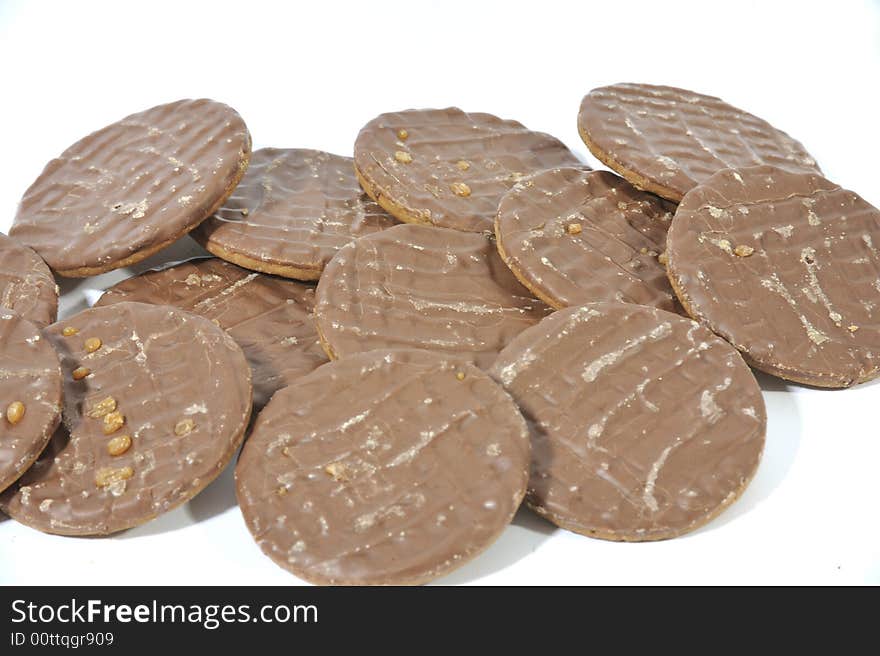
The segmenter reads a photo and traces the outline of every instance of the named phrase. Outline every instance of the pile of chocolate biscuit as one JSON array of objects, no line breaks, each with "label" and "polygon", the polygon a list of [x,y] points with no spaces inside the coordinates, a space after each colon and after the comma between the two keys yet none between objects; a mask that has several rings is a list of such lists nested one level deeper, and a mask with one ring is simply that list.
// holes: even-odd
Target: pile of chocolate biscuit
[{"label": "pile of chocolate biscuit", "polygon": [[[247,526],[266,556],[305,580],[328,584],[416,584],[441,576],[485,550],[509,524],[521,503],[560,527],[594,538],[635,542],[671,538],[703,526],[737,499],[756,472],[764,445],[767,415],[753,368],[803,385],[843,388],[878,376],[880,347],[880,210],[825,178],[804,147],[779,129],[714,97],[660,85],[618,84],[593,90],[583,99],[577,124],[588,149],[611,170],[590,170],[556,138],[494,116],[455,109],[410,110],[379,115],[360,130],[351,158],[311,150],[267,148],[252,152],[249,131],[234,109],[211,100],[187,100],[146,109],[86,137],[54,159],[25,193],[8,238],[0,236],[0,411],[0,508],[16,521],[58,535],[107,535],[142,524],[202,492],[244,446],[235,465],[236,494]],[[58,322],[55,275],[84,278],[136,263],[188,234],[213,255],[148,271],[111,287],[93,307]]]}]

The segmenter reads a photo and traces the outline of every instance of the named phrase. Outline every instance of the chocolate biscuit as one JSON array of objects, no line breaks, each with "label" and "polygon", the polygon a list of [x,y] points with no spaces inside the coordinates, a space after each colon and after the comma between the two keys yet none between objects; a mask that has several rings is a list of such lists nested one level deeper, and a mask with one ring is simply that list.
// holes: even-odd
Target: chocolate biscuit
[{"label": "chocolate biscuit", "polygon": [[319,342],[312,315],[314,307],[314,286],[251,271],[216,258],[204,258],[181,263],[166,268],[149,271],[121,282],[108,289],[94,305],[103,306],[125,301],[133,301],[177,307],[210,319],[229,333],[242,349],[251,367],[255,410],[264,406],[274,392],[326,362],[327,358]]},{"label": "chocolate biscuit", "polygon": [[411,347],[443,352],[472,360],[480,367],[487,367],[511,338],[540,319],[551,311],[519,283],[498,255],[492,239],[484,235],[418,225],[400,225],[360,239],[342,248],[328,265],[317,287],[315,316],[319,334],[326,352],[334,359],[373,349]]},{"label": "chocolate biscuit", "polygon": [[221,206],[243,176],[250,157],[251,139],[242,118],[230,106],[204,99],[180,101],[158,106],[130,116],[85,137],[51,161],[22,197],[10,234],[34,249],[57,274],[70,277],[87,277],[139,262],[189,232]]},{"label": "chocolate biscuit", "polygon": [[62,387],[60,365],[55,350],[34,324],[9,311],[0,310],[0,420],[0,492],[8,487],[31,466],[46,446],[60,419]]},{"label": "chocolate biscuit", "polygon": [[60,353],[64,384],[63,430],[59,428],[43,456],[0,499],[0,507],[15,520],[44,532],[65,535],[104,535],[137,526],[189,500],[207,486],[229,462],[243,438],[251,410],[250,370],[238,344],[225,332],[209,320],[171,307],[128,302],[87,310],[51,326],[45,333]]},{"label": "chocolate biscuit", "polygon": [[617,84],[593,90],[583,98],[578,118],[580,135],[594,156],[636,186],[676,202],[680,201],[685,193],[721,169],[767,164],[797,171],[820,172],[817,164],[800,143],[768,123],[715,97],[672,87],[641,84]]},{"label": "chocolate biscuit", "polygon": [[627,541],[657,540],[678,536],[705,524],[737,499],[754,475],[763,450],[766,421],[763,399],[755,378],[734,348],[695,322],[664,310],[609,301],[561,310],[517,336],[499,356],[490,373],[512,394],[532,429],[532,467],[526,502],[538,513],[559,526],[591,537]]},{"label": "chocolate biscuit", "polygon": [[249,269],[304,280],[317,280],[326,264],[338,249],[358,237],[395,225],[396,221],[363,192],[355,176],[352,159],[315,150],[265,148],[254,152],[247,172],[233,194],[213,216],[200,225],[191,235],[209,251],[222,258]]},{"label": "chocolate biscuit", "polygon": [[675,311],[677,306],[660,257],[665,250],[666,234],[675,206],[651,194],[639,191],[624,179],[608,171],[588,171],[563,167],[542,172],[517,185],[502,198],[495,223],[498,250],[506,264],[523,284],[548,305],[558,308],[598,301],[613,300],[643,304]]},{"label": "chocolate biscuit", "polygon": [[522,499],[528,477],[529,443],[527,426],[510,397],[481,370],[446,355],[412,350],[381,350],[357,355],[324,366],[277,393],[259,416],[236,467],[237,494],[245,522],[262,550],[277,564],[304,579],[321,584],[420,584],[443,575],[485,550],[509,524]]},{"label": "chocolate biscuit", "polygon": [[846,387],[875,378],[880,372],[880,264],[880,211],[855,194],[814,173],[797,173],[765,166],[721,171],[688,193],[677,211],[668,236],[668,269],[673,288],[689,313],[739,349],[750,364],[763,371],[793,381],[823,387]]},{"label": "chocolate biscuit", "polygon": [[412,110],[382,114],[365,125],[356,139],[354,157],[358,177],[365,191],[398,220],[474,232],[492,232],[495,213],[500,199],[515,183],[534,172],[552,167],[577,166],[579,162],[566,146],[552,136],[528,130],[522,124],[483,113],[466,113],[456,108]]},{"label": "chocolate biscuit", "polygon": [[59,291],[53,275],[43,260],[31,249],[0,233],[0,307],[11,310],[40,327],[44,327],[56,321]]}]

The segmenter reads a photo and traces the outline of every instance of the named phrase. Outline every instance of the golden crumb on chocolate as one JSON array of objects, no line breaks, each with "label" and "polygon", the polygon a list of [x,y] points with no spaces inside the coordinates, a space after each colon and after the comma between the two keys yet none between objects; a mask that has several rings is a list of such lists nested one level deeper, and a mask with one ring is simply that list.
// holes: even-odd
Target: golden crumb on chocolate
[{"label": "golden crumb on chocolate", "polygon": [[104,434],[108,435],[113,433],[120,429],[125,423],[125,416],[119,411],[112,411],[103,416],[103,424],[102,429]]},{"label": "golden crumb on chocolate", "polygon": [[130,479],[134,474],[133,468],[129,466],[115,468],[113,467],[105,467],[97,470],[95,477],[95,483],[97,487],[102,488],[110,487],[113,484]]},{"label": "golden crumb on chocolate", "polygon": [[81,380],[85,378],[91,374],[91,369],[87,367],[82,366],[78,366],[72,371],[71,375],[73,379],[77,381]]},{"label": "golden crumb on chocolate", "polygon": [[187,435],[192,432],[195,428],[195,423],[193,419],[189,418],[185,418],[180,420],[175,424],[174,431],[175,435],[180,436],[178,437]]},{"label": "golden crumb on chocolate", "polygon": [[107,450],[110,456],[119,456],[128,451],[132,444],[132,440],[129,434],[124,434],[112,438],[107,444]]},{"label": "golden crumb on chocolate", "polygon": [[112,396],[108,396],[92,404],[89,408],[86,414],[92,418],[102,418],[117,409],[117,401]]},{"label": "golden crumb on chocolate", "polygon": [[6,418],[9,423],[13,425],[19,423],[24,416],[25,412],[25,405],[20,401],[14,401],[7,406],[6,411]]},{"label": "golden crumb on chocolate", "polygon": [[347,472],[347,468],[344,463],[334,462],[325,467],[325,472],[336,480],[341,481],[348,480]]},{"label": "golden crumb on chocolate", "polygon": [[450,185],[450,189],[458,196],[463,197],[467,197],[471,195],[471,191],[470,187],[466,183],[460,182],[454,182]]}]

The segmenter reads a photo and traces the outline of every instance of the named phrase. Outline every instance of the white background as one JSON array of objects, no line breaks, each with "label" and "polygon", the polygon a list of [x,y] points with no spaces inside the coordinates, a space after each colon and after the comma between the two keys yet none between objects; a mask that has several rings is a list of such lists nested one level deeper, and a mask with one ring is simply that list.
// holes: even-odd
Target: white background
[{"label": "white background", "polygon": [[[670,2],[424,2],[208,2],[19,3],[0,0],[0,230],[7,231],[22,193],[49,160],[80,137],[130,113],[182,97],[212,97],[237,107],[249,126],[256,146],[311,147],[349,155],[359,127],[378,113],[405,108],[455,105],[515,119],[560,138],[587,162],[597,165],[578,138],[575,121],[581,97],[594,86],[622,81],[665,83],[719,96],[770,121],[804,142],[829,177],[880,206],[880,6],[877,2],[678,4]],[[672,541],[636,545],[597,541],[558,530],[524,510],[493,547],[441,583],[536,584],[880,583],[880,382],[845,391],[811,391],[762,376],[769,417],[766,454],[756,478],[739,502],[703,530]],[[191,503],[147,525],[107,540],[49,537],[0,517],[0,583],[119,584],[291,584],[299,582],[264,557],[251,539],[235,505],[230,470]],[[64,313],[83,306],[90,293],[130,274],[119,271],[84,282],[65,282]],[[148,262],[154,264],[197,249],[187,238]]]}]

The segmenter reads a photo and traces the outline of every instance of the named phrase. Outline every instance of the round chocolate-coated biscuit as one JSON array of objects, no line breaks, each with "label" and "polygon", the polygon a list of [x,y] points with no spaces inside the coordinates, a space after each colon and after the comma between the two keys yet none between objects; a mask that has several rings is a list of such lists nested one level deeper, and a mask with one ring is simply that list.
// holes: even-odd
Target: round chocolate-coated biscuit
[{"label": "round chocolate-coated biscuit", "polygon": [[372,198],[399,220],[473,232],[492,232],[495,213],[500,199],[516,182],[536,171],[559,166],[579,166],[579,162],[563,143],[549,135],[528,130],[522,124],[483,113],[467,113],[455,108],[412,110],[383,114],[364,125],[355,142],[355,165],[361,185]]},{"label": "round chocolate-coated biscuit", "polygon": [[396,221],[362,191],[355,175],[352,159],[315,150],[265,148],[254,152],[247,173],[223,207],[196,229],[192,236],[209,251],[220,257],[250,269],[302,280],[317,280],[326,264],[338,249],[356,238],[395,225]]},{"label": "round chocolate-coated biscuit", "polygon": [[327,358],[319,342],[312,315],[314,307],[314,286],[251,271],[216,258],[202,258],[147,272],[120,282],[107,290],[95,305],[102,306],[128,301],[174,306],[210,319],[229,333],[242,349],[251,367],[255,410],[265,405],[274,392],[326,362]]},{"label": "round chocolate-coated biscuit", "polygon": [[687,194],[676,212],[668,238],[668,271],[674,289],[688,313],[738,348],[752,365],[766,372],[793,381],[823,387],[845,387],[874,378],[880,373],[880,252],[880,211],[858,196],[816,174],[798,173],[765,166],[721,171]]},{"label": "round chocolate-coated biscuit", "polygon": [[60,419],[62,387],[61,370],[56,352],[37,326],[13,313],[0,309],[0,414],[0,491],[6,489],[30,467],[46,446]]},{"label": "round chocolate-coated biscuit", "polygon": [[251,141],[243,119],[229,106],[210,100],[182,100],[136,113],[83,138],[50,162],[22,197],[10,234],[37,251],[54,271],[68,277],[87,277],[136,263],[183,236],[218,209],[239,182],[249,162]]},{"label": "round chocolate-coated biscuit", "polygon": [[319,335],[329,356],[334,359],[379,348],[418,348],[443,352],[472,360],[480,367],[487,368],[510,339],[551,311],[519,283],[501,259],[491,238],[484,235],[418,225],[399,225],[387,230],[362,238],[340,250],[327,267],[317,287],[315,316]]},{"label": "round chocolate-coated biscuit", "polygon": [[63,424],[38,462],[0,498],[0,507],[15,520],[44,532],[65,535],[106,535],[139,525],[191,499],[215,479],[231,459],[242,440],[251,410],[250,370],[241,349],[228,334],[209,320],[172,307],[129,302],[86,310],[47,329],[46,334],[60,354],[64,383]]},{"label": "round chocolate-coated biscuit", "polygon": [[673,87],[624,83],[594,89],[583,98],[578,118],[578,126],[582,138],[594,156],[638,187],[677,202],[692,188],[721,169],[767,164],[798,171],[819,172],[818,165],[800,143],[768,123],[715,97]]},{"label": "round chocolate-coated biscuit", "polygon": [[44,327],[56,321],[59,291],[51,271],[42,259],[31,249],[0,233],[0,307],[11,310],[40,327]]},{"label": "round chocolate-coated biscuit", "polygon": [[705,524],[736,500],[755,473],[762,453],[766,426],[763,398],[753,375],[735,349],[696,322],[656,308],[615,302],[602,302],[560,310],[520,335],[503,351],[490,372],[512,395],[532,428],[532,468],[526,501],[535,511],[557,525],[588,536],[620,541],[643,541],[673,538]]},{"label": "round chocolate-coated biscuit", "polygon": [[543,301],[556,309],[591,302],[614,300],[649,305],[672,311],[676,309],[675,298],[666,276],[666,267],[657,260],[665,250],[666,235],[674,206],[651,194],[638,190],[625,180],[610,172],[561,168],[542,172],[517,185],[502,198],[495,223],[498,250],[505,262],[520,281]]},{"label": "round chocolate-coated biscuit", "polygon": [[529,442],[527,426],[512,400],[491,378],[471,365],[445,355],[413,350],[383,350],[360,354],[324,366],[276,394],[260,415],[236,467],[237,494],[246,524],[263,551],[280,566],[309,581],[324,584],[420,584],[447,573],[486,549],[510,522],[523,497],[528,478]]}]

